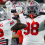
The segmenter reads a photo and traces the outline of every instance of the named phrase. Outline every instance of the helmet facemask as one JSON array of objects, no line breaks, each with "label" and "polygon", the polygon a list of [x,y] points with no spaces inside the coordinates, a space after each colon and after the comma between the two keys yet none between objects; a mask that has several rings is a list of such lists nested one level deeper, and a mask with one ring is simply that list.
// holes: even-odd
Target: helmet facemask
[{"label": "helmet facemask", "polygon": [[38,9],[36,6],[31,6],[27,7],[27,10],[29,15],[32,14],[37,14],[35,13],[39,10]]}]

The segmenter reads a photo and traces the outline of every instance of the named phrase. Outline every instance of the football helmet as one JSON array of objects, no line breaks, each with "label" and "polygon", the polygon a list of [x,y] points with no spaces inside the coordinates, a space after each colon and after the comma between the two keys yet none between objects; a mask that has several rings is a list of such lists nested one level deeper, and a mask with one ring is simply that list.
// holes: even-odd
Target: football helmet
[{"label": "football helmet", "polygon": [[13,7],[11,9],[12,14],[14,12],[16,12],[16,7],[19,7],[17,6],[22,7],[23,13],[25,13],[26,6],[25,5],[23,2],[19,2],[19,3],[13,5]]},{"label": "football helmet", "polygon": [[11,9],[11,13],[13,14],[12,19],[17,20],[18,20],[19,16],[19,15],[16,10],[16,5],[15,3]]},{"label": "football helmet", "polygon": [[0,20],[4,20],[8,19],[7,12],[6,14],[5,8],[4,10],[1,6],[0,9]]},{"label": "football helmet", "polygon": [[23,2],[19,2],[19,4],[18,2],[16,6],[22,7],[22,10],[24,14],[25,12],[26,7],[25,4]]},{"label": "football helmet", "polygon": [[14,12],[16,13],[16,4],[14,4],[11,9],[11,13],[15,13]]},{"label": "football helmet", "polygon": [[27,14],[30,15],[31,14],[37,16],[35,15],[39,15],[40,7],[40,5],[35,1],[30,1],[32,2],[28,3],[27,8]]}]

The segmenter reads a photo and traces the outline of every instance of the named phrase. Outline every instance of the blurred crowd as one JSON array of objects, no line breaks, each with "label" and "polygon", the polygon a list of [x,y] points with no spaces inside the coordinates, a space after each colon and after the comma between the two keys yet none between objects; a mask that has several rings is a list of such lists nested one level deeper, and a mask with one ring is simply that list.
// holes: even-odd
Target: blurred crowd
[{"label": "blurred crowd", "polygon": [[[26,0],[10,0],[13,4],[14,4],[19,1],[28,1]],[[5,4],[5,2],[10,1],[8,0],[0,0],[0,4]],[[45,3],[45,0],[34,0],[37,1],[39,3]],[[30,0],[30,1],[31,1],[32,0]]]}]

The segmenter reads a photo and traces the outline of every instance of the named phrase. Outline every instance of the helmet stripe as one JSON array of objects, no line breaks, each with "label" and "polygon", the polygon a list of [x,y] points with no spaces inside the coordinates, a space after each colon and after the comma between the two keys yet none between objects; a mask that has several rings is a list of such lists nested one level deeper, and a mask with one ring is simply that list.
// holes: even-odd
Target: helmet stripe
[{"label": "helmet stripe", "polygon": [[22,2],[19,2],[19,6],[21,3]]},{"label": "helmet stripe", "polygon": [[12,7],[15,8],[15,5]]},{"label": "helmet stripe", "polygon": [[31,5],[33,5],[33,1],[31,1]]}]

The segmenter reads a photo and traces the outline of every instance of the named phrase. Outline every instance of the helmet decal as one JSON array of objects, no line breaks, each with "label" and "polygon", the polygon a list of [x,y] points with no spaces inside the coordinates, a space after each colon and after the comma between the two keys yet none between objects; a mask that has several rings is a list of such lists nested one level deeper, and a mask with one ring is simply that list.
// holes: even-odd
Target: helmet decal
[{"label": "helmet decal", "polygon": [[15,8],[15,5],[12,7]]},{"label": "helmet decal", "polygon": [[32,0],[30,5],[33,5],[33,1]]}]

